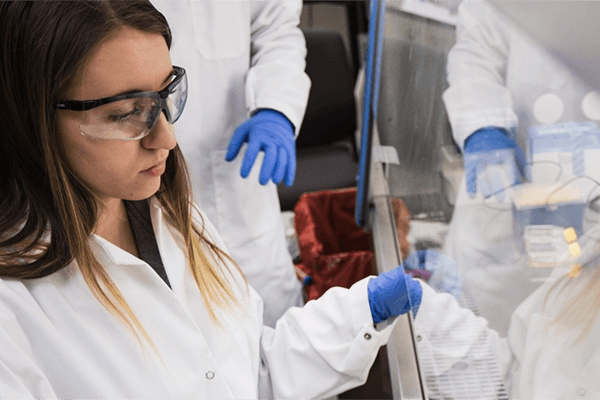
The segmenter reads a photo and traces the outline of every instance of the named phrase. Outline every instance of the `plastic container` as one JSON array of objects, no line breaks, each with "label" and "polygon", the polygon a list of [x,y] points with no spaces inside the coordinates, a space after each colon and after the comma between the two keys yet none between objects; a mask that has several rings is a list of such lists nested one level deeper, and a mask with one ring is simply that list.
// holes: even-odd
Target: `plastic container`
[{"label": "plastic container", "polygon": [[[318,298],[328,289],[335,286],[348,288],[357,281],[375,273],[375,269],[369,234],[355,225],[354,214],[356,188],[332,191],[328,190],[303,194],[294,208],[295,216],[295,224],[300,250],[300,263],[296,264],[299,278],[305,283],[306,301]],[[405,257],[410,247],[406,237],[409,227],[410,213],[402,201],[394,200],[393,205],[402,252]]]}]

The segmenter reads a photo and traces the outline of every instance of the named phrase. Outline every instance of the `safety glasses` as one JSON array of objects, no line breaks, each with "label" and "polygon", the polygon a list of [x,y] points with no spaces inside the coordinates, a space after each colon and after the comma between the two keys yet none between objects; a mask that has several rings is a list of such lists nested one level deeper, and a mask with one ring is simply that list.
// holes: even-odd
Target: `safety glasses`
[{"label": "safety glasses", "polygon": [[173,66],[174,75],[170,84],[159,92],[141,92],[124,94],[95,100],[60,100],[55,108],[82,112],[82,118],[79,130],[82,135],[93,139],[138,140],[148,135],[156,124],[161,112],[165,114],[167,121],[172,124],[176,122],[182,113],[187,100],[188,87],[186,74],[184,68]]}]

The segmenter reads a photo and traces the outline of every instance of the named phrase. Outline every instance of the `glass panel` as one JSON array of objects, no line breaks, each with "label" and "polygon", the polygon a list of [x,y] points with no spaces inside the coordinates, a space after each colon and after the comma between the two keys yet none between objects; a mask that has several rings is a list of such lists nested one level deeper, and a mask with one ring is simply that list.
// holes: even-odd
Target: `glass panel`
[{"label": "glass panel", "polygon": [[580,79],[570,69],[502,14],[491,2],[387,2],[387,6],[377,126],[382,148],[374,148],[374,160],[392,161],[394,148],[400,164],[387,164],[385,170],[391,196],[402,200],[410,210],[409,255],[404,261],[405,271],[425,282],[423,300],[413,324],[420,364],[429,398],[519,398],[600,396],[598,384],[598,300],[600,296],[598,257],[600,230],[600,93]]}]

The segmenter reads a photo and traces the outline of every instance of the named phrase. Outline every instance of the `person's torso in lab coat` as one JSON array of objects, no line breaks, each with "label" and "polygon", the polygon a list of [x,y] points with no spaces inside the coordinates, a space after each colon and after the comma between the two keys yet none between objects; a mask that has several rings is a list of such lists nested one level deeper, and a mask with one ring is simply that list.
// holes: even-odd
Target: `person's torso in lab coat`
[{"label": "person's torso in lab coat", "polygon": [[591,119],[582,109],[583,102],[588,100],[592,89],[587,86],[551,53],[531,39],[519,28],[487,2],[462,2],[459,9],[459,23],[457,27],[457,42],[448,55],[448,78],[450,86],[443,95],[457,145],[462,147],[465,139],[478,129],[489,126],[497,126],[510,130],[518,128],[518,143],[526,150],[527,129],[531,126],[573,121],[577,122]]},{"label": "person's torso in lab coat", "polygon": [[154,5],[165,15],[173,31],[172,62],[185,68],[188,75],[189,90],[186,108],[174,127],[179,144],[188,163],[195,201],[209,217],[227,245],[230,254],[265,301],[265,320],[271,327],[288,307],[302,305],[301,286],[295,276],[292,260],[287,248],[277,191],[275,184],[259,185],[258,178],[264,153],[260,152],[249,176],[245,179],[240,176],[241,165],[244,158],[245,146],[231,163],[225,160],[226,150],[235,129],[247,119],[257,108],[272,108],[283,112],[296,127],[300,126],[306,104],[310,82],[304,71],[306,49],[303,36],[297,25],[302,5],[301,1],[271,2],[155,1]]},{"label": "person's torso in lab coat", "polygon": [[[225,155],[227,147],[235,128],[245,121],[248,116],[245,98],[245,84],[250,62],[250,5],[246,2],[155,1],[154,5],[164,14],[172,30],[173,38],[171,56],[173,64],[185,68],[188,76],[188,98],[184,112],[175,125],[178,143],[188,162],[194,188],[195,200],[209,216],[230,247],[234,244],[229,237],[227,210],[234,209],[240,224],[244,224],[244,210],[250,206],[237,208],[235,204],[236,195],[251,177],[245,180],[240,178],[238,162],[225,162]],[[260,188],[248,188],[246,195],[252,198],[261,195]],[[233,236],[236,243],[244,240]],[[237,231],[247,232],[241,228]]]},{"label": "person's torso in lab coat", "polygon": [[[118,288],[152,341],[154,349],[139,332],[137,337],[95,298],[75,263],[43,278],[23,281],[0,278],[0,398],[220,398],[313,398],[330,397],[365,382],[380,347],[389,341],[395,322],[377,330],[373,323],[367,293],[368,277],[356,283],[350,289],[334,288],[303,307],[290,308],[278,321],[276,330],[263,325],[263,300],[232,266],[230,278],[233,293],[239,302],[216,310],[217,324],[210,318],[204,300],[188,266],[182,236],[168,224],[157,201],[150,201],[152,225],[171,289],[149,265],[98,236],[89,239],[92,251],[106,273]],[[202,214],[197,220],[210,241],[225,252],[227,247],[206,216]]]},{"label": "person's torso in lab coat", "polygon": [[141,334],[137,339],[129,329],[101,305],[88,288],[75,262],[48,277],[28,281],[0,280],[0,390],[3,398],[186,398],[255,398],[257,394],[262,303],[259,297],[238,278],[236,293],[240,296],[241,307],[218,313],[219,328],[209,317],[202,297],[188,267],[184,254],[169,227],[162,218],[156,204],[151,204],[157,240],[171,285],[172,291],[149,265],[98,236],[93,237],[90,242],[95,255],[123,295],[155,346],[155,351]]},{"label": "person's torso in lab coat", "polygon": [[[587,279],[593,278],[594,271],[583,272],[578,285],[572,286],[566,291],[550,290],[558,278],[566,273],[566,268],[556,268],[546,283],[542,286],[517,308],[512,318],[508,338],[513,357],[510,369],[510,385],[513,398],[556,398],[567,399],[582,398],[595,399],[600,398],[600,321],[596,318],[590,331],[581,342],[577,340],[583,329],[583,325],[572,325],[556,318],[560,307],[567,306],[570,294],[576,293],[587,285]],[[587,304],[588,307],[598,307],[597,301],[593,304]],[[550,299],[559,299],[555,304]],[[591,308],[589,313],[596,313]]]},{"label": "person's torso in lab coat", "polygon": [[231,162],[225,161],[226,150],[234,131],[258,108],[274,108],[284,113],[296,127],[300,126],[306,104],[310,82],[304,71],[306,50],[302,33],[294,22],[300,15],[301,2],[291,1],[275,4],[271,2],[155,1],[154,5],[165,15],[173,31],[172,62],[186,69],[189,87],[186,108],[175,126],[178,142],[188,162],[193,182],[195,200],[212,220],[233,254],[246,243],[277,229],[279,215],[279,205],[275,184],[259,185],[258,178],[262,157],[261,152],[248,178],[241,178],[240,171],[245,149]]}]

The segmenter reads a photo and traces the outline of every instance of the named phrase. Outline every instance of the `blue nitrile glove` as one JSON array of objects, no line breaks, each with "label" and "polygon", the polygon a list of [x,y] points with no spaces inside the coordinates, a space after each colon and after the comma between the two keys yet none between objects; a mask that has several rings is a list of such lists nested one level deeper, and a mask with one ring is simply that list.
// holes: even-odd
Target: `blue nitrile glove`
[{"label": "blue nitrile glove", "polygon": [[400,266],[392,270],[381,274],[376,277],[369,280],[368,285],[368,295],[369,303],[374,323],[378,323],[386,320],[391,317],[403,314],[412,309],[415,317],[421,301],[422,295],[422,289],[419,283],[404,273],[403,267]]},{"label": "blue nitrile glove", "polygon": [[[478,188],[486,199],[494,194],[498,199],[502,200],[504,190],[520,183],[524,175],[525,163],[523,152],[520,148],[508,135],[504,129],[495,127],[488,127],[477,130],[465,140],[464,157],[467,191],[474,198]],[[508,184],[504,183],[498,171],[485,171],[488,166],[494,166],[501,167],[508,179]]]},{"label": "blue nitrile glove", "polygon": [[237,156],[244,142],[249,142],[241,167],[241,177],[246,178],[249,174],[260,150],[264,152],[264,157],[259,177],[260,184],[265,185],[271,179],[276,185],[284,179],[287,186],[291,186],[294,180],[296,167],[296,158],[294,128],[291,122],[280,112],[269,109],[262,109],[238,127],[235,131],[227,149],[226,160],[231,161]]},{"label": "blue nitrile glove", "polygon": [[426,279],[427,283],[437,291],[447,292],[457,299],[460,297],[462,290],[462,278],[454,260],[446,256],[431,250],[420,250],[408,256],[404,263],[405,271],[421,270],[425,270],[431,273],[430,277]]}]

